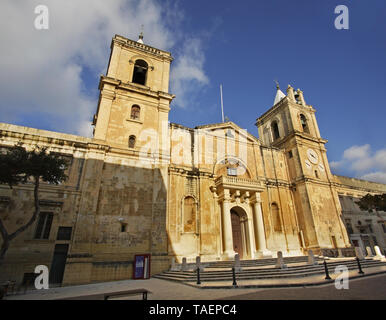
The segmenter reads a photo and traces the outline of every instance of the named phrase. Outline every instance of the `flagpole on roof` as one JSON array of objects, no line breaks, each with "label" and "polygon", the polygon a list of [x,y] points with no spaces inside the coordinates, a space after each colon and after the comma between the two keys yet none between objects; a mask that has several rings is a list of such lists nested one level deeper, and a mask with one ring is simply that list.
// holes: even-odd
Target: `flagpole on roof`
[{"label": "flagpole on roof", "polygon": [[221,104],[222,118],[222,122],[224,122],[224,116],[223,101],[223,97],[222,88],[222,84],[220,84],[220,90]]}]

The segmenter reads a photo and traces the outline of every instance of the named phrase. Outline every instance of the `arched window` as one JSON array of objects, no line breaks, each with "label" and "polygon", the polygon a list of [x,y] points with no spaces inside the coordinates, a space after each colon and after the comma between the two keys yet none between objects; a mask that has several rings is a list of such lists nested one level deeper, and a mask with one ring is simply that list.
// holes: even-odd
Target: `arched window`
[{"label": "arched window", "polygon": [[186,232],[196,232],[196,203],[194,198],[190,196],[184,198],[183,207],[183,231]]},{"label": "arched window", "polygon": [[282,230],[282,228],[280,214],[278,205],[276,203],[272,203],[271,205],[272,215],[274,230],[274,231],[281,232]]},{"label": "arched window", "polygon": [[302,114],[300,114],[300,119],[303,132],[309,133],[309,129],[307,124],[307,120],[305,116]]},{"label": "arched window", "polygon": [[145,85],[146,83],[147,72],[148,68],[148,64],[143,60],[136,60],[134,67],[133,78],[132,82],[135,83],[142,84],[140,85]]},{"label": "arched window", "polygon": [[133,105],[131,109],[131,119],[135,120],[139,120],[140,118],[140,107],[137,105]]},{"label": "arched window", "polygon": [[276,121],[272,122],[271,127],[274,141],[275,140],[276,140],[280,138],[279,130],[278,125]]},{"label": "arched window", "polygon": [[133,135],[132,134],[129,138],[129,148],[134,148],[135,146],[136,141],[136,137]]}]

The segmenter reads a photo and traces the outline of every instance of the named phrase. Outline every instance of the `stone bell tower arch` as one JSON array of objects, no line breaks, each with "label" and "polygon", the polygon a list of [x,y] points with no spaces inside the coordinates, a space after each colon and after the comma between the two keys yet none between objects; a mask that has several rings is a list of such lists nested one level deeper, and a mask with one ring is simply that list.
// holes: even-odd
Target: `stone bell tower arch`
[{"label": "stone bell tower arch", "polygon": [[116,145],[121,148],[124,146],[135,151],[148,143],[147,138],[142,136],[145,131],[148,136],[153,136],[157,138],[158,151],[167,150],[167,138],[162,140],[163,136],[167,137],[168,131],[168,116],[171,102],[175,96],[168,92],[169,86],[170,65],[173,59],[170,53],[144,44],[142,33],[137,42],[115,34],[111,44],[111,53],[106,75],[101,75],[99,86],[100,93],[97,111],[93,118],[94,132],[94,138],[103,142]]}]

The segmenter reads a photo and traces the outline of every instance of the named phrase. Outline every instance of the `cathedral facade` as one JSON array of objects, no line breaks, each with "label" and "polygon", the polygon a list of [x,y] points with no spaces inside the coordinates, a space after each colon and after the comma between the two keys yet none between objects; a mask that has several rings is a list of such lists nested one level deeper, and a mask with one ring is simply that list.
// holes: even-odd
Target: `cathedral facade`
[{"label": "cathedral facade", "polygon": [[[142,40],[135,41],[116,35],[111,42],[111,54],[106,75],[100,77],[98,107],[93,120],[94,138],[88,138],[0,123],[0,148],[5,149],[21,141],[28,150],[36,145],[49,147],[49,151],[60,154],[69,161],[68,180],[59,186],[42,183],[40,191],[41,213],[34,225],[12,242],[1,269],[0,280],[14,280],[20,283],[33,276],[35,265],[47,265],[50,270],[50,282],[66,285],[132,278],[134,255],[148,253],[151,257],[151,275],[169,269],[172,257],[179,262],[185,257],[191,263],[199,255],[203,261],[232,260],[237,252],[243,260],[275,256],[279,250],[286,256],[304,255],[311,249],[316,254],[351,254],[353,244],[350,240],[342,213],[341,198],[347,196],[361,197],[366,194],[386,192],[386,185],[336,176],[331,173],[325,147],[327,141],[321,137],[313,106],[306,104],[302,91],[288,87],[285,95],[278,87],[273,106],[257,118],[256,123],[259,139],[231,121],[190,128],[169,122],[170,104],[174,97],[169,91],[169,69],[173,59],[170,53],[145,45]],[[11,188],[0,184],[0,216],[10,231],[26,222],[32,214],[33,186],[27,184]]]}]

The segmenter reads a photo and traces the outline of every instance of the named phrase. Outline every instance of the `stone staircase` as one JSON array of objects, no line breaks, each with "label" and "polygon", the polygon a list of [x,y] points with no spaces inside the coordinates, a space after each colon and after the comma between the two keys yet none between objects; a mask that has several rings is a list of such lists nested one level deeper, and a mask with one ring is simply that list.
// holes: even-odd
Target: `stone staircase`
[{"label": "stone staircase", "polygon": [[[236,277],[238,281],[243,280],[276,279],[282,279],[310,277],[317,275],[323,275],[325,272],[323,259],[319,257],[314,257],[318,264],[316,265],[308,265],[307,262],[308,257],[302,256],[300,257],[285,257],[284,262],[288,267],[284,269],[276,268],[276,259],[241,260],[241,271],[236,273]],[[232,281],[232,273],[233,261],[220,261],[207,263],[205,269],[200,272],[200,278],[202,283],[207,282],[227,282]],[[197,274],[195,270],[187,271],[168,271],[152,276],[155,278],[186,283],[195,283],[197,279]],[[353,258],[346,258],[342,259],[332,259],[326,260],[330,274],[333,274],[336,266],[341,265],[345,265],[349,271],[358,270],[357,261]],[[386,263],[375,259],[368,258],[360,261],[362,269],[366,272],[366,269],[377,267],[386,267]]]},{"label": "stone staircase", "polygon": [[[254,267],[265,266],[276,265],[278,259],[274,258],[263,258],[265,259],[245,260],[240,260],[241,267]],[[234,264],[234,261],[218,261],[214,262],[211,262],[205,263],[207,266],[207,268],[232,268]],[[293,257],[284,257],[284,263],[286,264],[301,263],[305,263],[309,260],[307,256],[295,256]],[[315,260],[323,262],[323,259],[319,257],[315,256]]]}]

